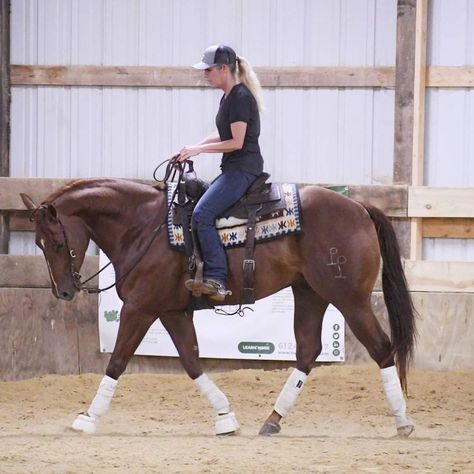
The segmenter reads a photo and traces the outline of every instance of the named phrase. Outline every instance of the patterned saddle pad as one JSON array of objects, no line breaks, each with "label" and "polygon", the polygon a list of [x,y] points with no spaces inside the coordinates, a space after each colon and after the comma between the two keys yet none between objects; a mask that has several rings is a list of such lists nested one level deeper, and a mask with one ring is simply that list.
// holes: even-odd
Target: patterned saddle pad
[{"label": "patterned saddle pad", "polygon": [[[256,242],[261,242],[283,237],[292,234],[296,234],[301,232],[300,204],[299,193],[296,184],[289,183],[281,184],[286,204],[285,209],[274,212],[266,216],[259,216],[256,227]],[[223,245],[228,248],[235,247],[244,246],[246,238],[246,229],[245,220],[239,219],[236,222],[231,219],[218,219],[216,226]],[[178,250],[184,249],[184,239],[182,226],[174,224],[172,213],[168,214],[168,235],[171,248]],[[167,200],[169,204],[177,184],[172,182],[167,185]]]}]

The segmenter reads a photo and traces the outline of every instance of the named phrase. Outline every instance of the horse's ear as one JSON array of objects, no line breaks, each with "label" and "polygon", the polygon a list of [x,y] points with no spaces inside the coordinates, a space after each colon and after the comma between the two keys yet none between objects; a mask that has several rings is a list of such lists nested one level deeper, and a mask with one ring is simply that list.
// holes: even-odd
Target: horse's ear
[{"label": "horse's ear", "polygon": [[24,193],[20,193],[20,196],[26,208],[30,210],[35,210],[37,206],[36,205],[32,199],[31,197]]},{"label": "horse's ear", "polygon": [[57,219],[57,211],[53,204],[47,204],[47,215],[50,220],[56,221]]}]

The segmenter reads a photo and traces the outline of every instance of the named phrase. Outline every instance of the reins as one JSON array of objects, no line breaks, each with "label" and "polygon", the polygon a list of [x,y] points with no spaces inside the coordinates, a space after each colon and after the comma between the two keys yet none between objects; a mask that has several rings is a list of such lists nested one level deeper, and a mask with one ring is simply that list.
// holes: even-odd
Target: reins
[{"label": "reins", "polygon": [[[135,268],[143,258],[148,251],[158,235],[167,223],[168,216],[171,211],[174,200],[178,191],[178,186],[176,186],[166,210],[163,222],[151,232],[151,238],[146,247],[130,268],[124,273],[111,285],[105,288],[89,289],[83,286],[96,277],[112,264],[111,261],[98,270],[98,271],[84,281],[81,281],[82,277],[76,269],[74,265],[74,258],[76,258],[76,253],[74,249],[70,248],[68,238],[64,226],[58,217],[57,220],[61,228],[70,261],[71,274],[74,280],[74,284],[79,291],[83,291],[90,294],[97,294],[112,288],[125,279]],[[174,156],[161,162],[155,169],[153,173],[153,178],[158,182],[165,184],[171,179],[172,182],[178,174],[178,185],[182,180],[185,170],[185,166],[178,161],[179,155]],[[167,163],[164,179],[161,180],[156,177],[157,170]],[[30,220],[34,220],[37,213],[46,203],[43,203],[36,208],[30,216]]]},{"label": "reins", "polygon": [[[174,190],[166,210],[164,218],[160,225],[151,232],[151,238],[146,247],[130,268],[118,278],[116,279],[114,283],[104,288],[84,288],[85,285],[96,277],[113,263],[110,261],[96,272],[85,280],[81,281],[82,277],[74,265],[74,260],[77,256],[75,250],[70,247],[68,237],[64,226],[60,219],[56,216],[58,222],[62,231],[67,252],[69,257],[70,269],[76,289],[91,294],[98,294],[114,287],[128,276],[140,262],[146,254],[160,232],[165,227],[175,199],[179,189],[179,184],[183,181],[183,177],[187,163],[190,171],[192,171],[192,161],[187,161],[183,164],[178,161],[179,155],[175,155],[158,164],[153,173],[154,180],[166,185],[170,181],[174,181],[177,175],[177,185]],[[247,309],[254,311],[250,307],[239,304],[237,310],[229,312],[222,309],[214,309],[216,314],[225,315],[238,315],[243,318]],[[32,212],[30,218],[31,222],[35,220],[36,215],[40,209],[46,207],[49,203],[44,202]],[[156,177],[156,173],[166,162],[167,164],[164,178],[161,180]]]},{"label": "reins", "polygon": [[[90,294],[97,294],[115,287],[118,283],[124,280],[135,268],[140,262],[148,251],[155,240],[159,233],[165,226],[175,198],[178,191],[178,186],[176,186],[169,203],[162,223],[152,231],[150,241],[140,256],[127,271],[123,274],[111,285],[105,288],[89,289],[84,288],[82,286],[97,276],[111,264],[111,261],[100,269],[93,275],[83,282],[81,282],[79,277],[79,289]],[[185,171],[185,166],[178,161],[179,155],[174,155],[174,156],[161,162],[155,169],[153,173],[153,178],[158,182],[165,184],[171,179],[172,182],[178,173],[178,185],[182,180],[182,178]],[[155,176],[159,168],[168,162],[167,164],[164,178],[160,180]]]}]

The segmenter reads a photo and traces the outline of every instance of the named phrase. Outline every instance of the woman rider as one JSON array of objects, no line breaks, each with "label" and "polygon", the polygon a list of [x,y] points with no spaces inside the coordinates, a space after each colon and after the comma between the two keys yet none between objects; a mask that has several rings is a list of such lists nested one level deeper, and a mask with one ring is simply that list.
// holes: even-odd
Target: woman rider
[{"label": "woman rider", "polygon": [[[196,145],[182,147],[179,153],[179,161],[183,162],[191,157],[204,153],[223,153],[221,165],[222,172],[211,184],[199,201],[193,213],[192,223],[199,240],[204,266],[203,274],[204,283],[202,292],[217,301],[223,301],[227,293],[226,286],[228,273],[225,253],[215,226],[216,217],[230,207],[242,197],[252,183],[263,172],[263,161],[258,141],[260,130],[260,120],[259,113],[263,108],[260,83],[251,66],[246,59],[237,56],[233,49],[224,45],[214,45],[205,49],[202,61],[192,66],[196,69],[204,70],[204,76],[211,86],[223,90],[224,94],[221,99],[216,119],[217,130]],[[188,280],[185,287],[192,290],[194,281]]]}]

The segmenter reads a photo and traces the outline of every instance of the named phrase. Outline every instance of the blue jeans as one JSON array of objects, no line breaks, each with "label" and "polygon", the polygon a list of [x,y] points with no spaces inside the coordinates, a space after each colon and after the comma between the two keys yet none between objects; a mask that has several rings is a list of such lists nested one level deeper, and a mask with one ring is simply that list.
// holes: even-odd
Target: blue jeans
[{"label": "blue jeans", "polygon": [[225,252],[219,236],[215,226],[215,222],[216,218],[240,199],[245,193],[256,177],[255,175],[237,170],[229,170],[224,172],[213,181],[208,189],[199,201],[194,210],[192,218],[192,222],[193,228],[197,233],[201,248],[202,257],[204,264],[204,278],[215,280],[226,286],[227,276],[227,265]]}]

